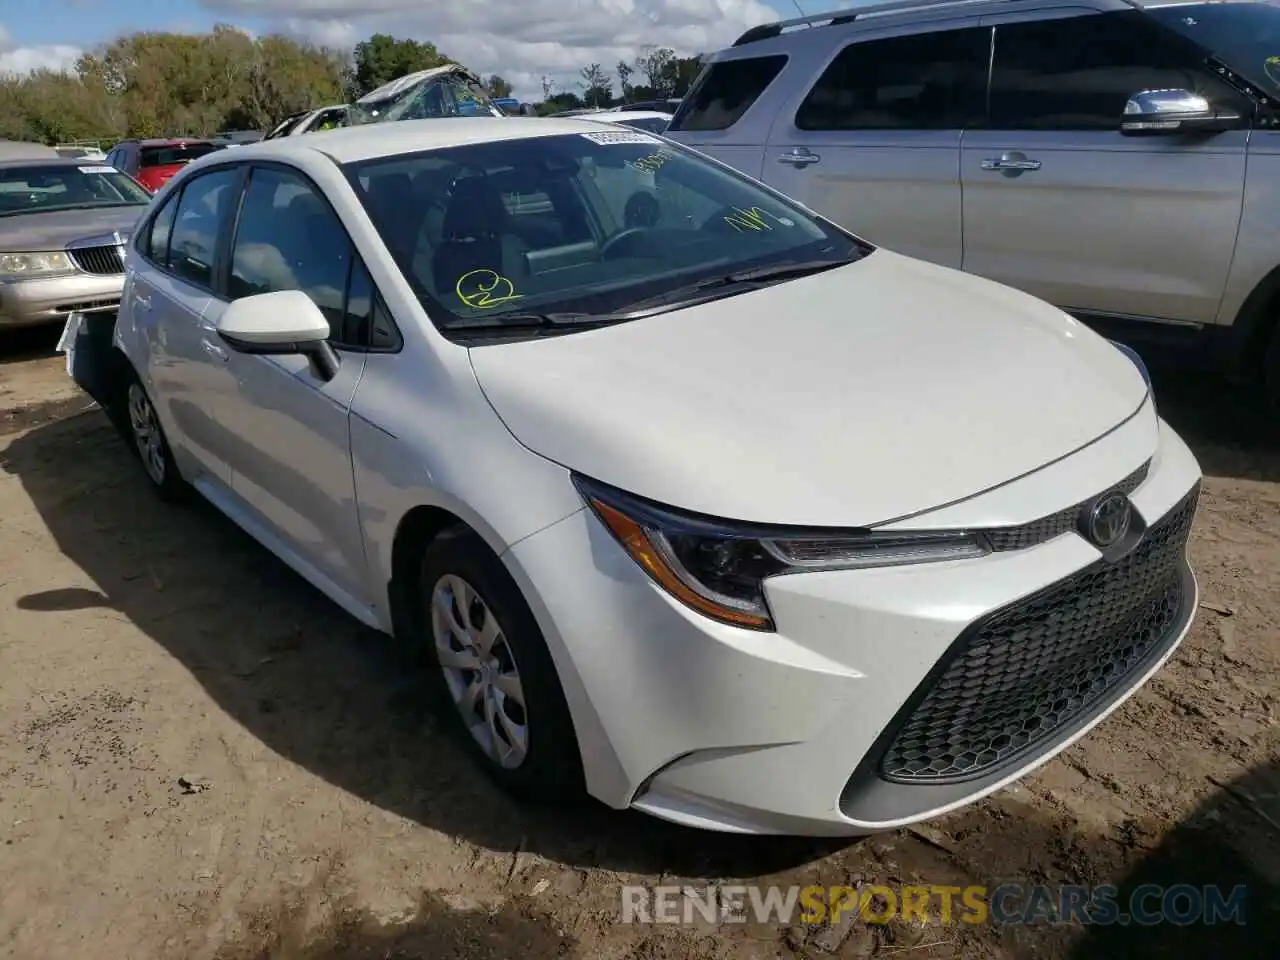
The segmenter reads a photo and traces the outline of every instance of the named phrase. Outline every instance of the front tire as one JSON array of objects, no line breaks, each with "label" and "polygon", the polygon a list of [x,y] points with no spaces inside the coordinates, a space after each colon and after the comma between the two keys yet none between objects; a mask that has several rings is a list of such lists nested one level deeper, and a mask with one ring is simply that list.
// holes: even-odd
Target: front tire
[{"label": "front tire", "polygon": [[126,427],[132,450],[139,460],[152,488],[162,500],[169,502],[182,502],[189,499],[191,489],[180,474],[154,405],[139,377],[131,369],[124,382],[121,403],[124,415],[119,419]]},{"label": "front tire", "polygon": [[422,553],[419,584],[422,634],[428,648],[429,672],[438,690],[440,708],[468,750],[498,787],[521,798],[535,801],[572,800],[584,792],[579,747],[555,667],[535,619],[512,577],[484,541],[470,529],[459,525],[435,538]]}]

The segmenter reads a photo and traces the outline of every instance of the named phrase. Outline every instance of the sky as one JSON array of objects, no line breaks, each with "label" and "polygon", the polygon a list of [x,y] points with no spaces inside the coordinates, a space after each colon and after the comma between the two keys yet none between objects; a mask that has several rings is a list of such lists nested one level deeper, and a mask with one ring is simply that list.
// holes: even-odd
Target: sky
[{"label": "sky", "polygon": [[[575,89],[580,68],[595,61],[610,68],[620,60],[632,60],[644,45],[671,47],[682,56],[725,47],[748,26],[798,14],[794,0],[3,0],[0,4],[0,73],[25,72],[38,67],[69,67],[80,54],[125,33],[146,30],[206,32],[216,23],[232,24],[255,34],[278,32],[335,47],[347,47],[377,31],[434,42],[442,52],[483,74],[498,73],[513,84],[517,97],[541,100],[541,76],[551,76],[559,89]],[[805,14],[852,5],[857,1],[798,0]]]}]

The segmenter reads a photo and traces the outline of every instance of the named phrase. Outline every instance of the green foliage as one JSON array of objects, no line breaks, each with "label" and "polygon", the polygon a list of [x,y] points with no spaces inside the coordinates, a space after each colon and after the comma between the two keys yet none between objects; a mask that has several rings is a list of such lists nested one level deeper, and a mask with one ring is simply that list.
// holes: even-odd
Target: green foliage
[{"label": "green foliage", "polygon": [[352,74],[351,94],[354,99],[398,78],[418,71],[441,66],[452,61],[429,42],[419,42],[412,39],[398,39],[386,34],[376,34],[356,45],[353,52],[354,68]]},{"label": "green foliage", "polygon": [[[348,101],[406,74],[452,62],[431,43],[377,34],[356,45],[351,55],[305,44],[283,36],[252,37],[233,27],[219,24],[210,34],[198,35],[145,31],[122,36],[80,59],[70,72],[39,70],[27,75],[0,75],[0,139],[58,142],[97,140],[104,146],[127,137],[210,136],[222,130],[249,129],[265,130],[290,113]],[[618,62],[614,75],[596,62],[580,70],[576,91],[560,90],[545,76],[539,115],[588,106],[613,106],[615,77],[623,102],[684,96],[701,68],[701,57],[677,57],[671,48],[648,47],[632,62]],[[511,96],[511,83],[495,73],[484,81],[494,98]]]},{"label": "green foliage", "polygon": [[0,138],[53,142],[86,139],[113,141],[128,137],[209,136],[224,129],[263,129],[287,113],[343,101],[342,82],[346,65],[341,55],[276,35],[253,39],[233,27],[219,26],[205,36],[146,31],[120,37],[97,52],[83,56],[71,72],[38,71],[24,76],[0,77]]}]

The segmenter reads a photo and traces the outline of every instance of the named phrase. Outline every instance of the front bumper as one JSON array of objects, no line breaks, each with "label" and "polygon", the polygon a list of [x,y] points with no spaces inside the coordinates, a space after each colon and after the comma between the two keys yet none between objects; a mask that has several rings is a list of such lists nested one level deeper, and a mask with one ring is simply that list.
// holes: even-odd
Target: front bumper
[{"label": "front bumper", "polygon": [[1157,671],[1188,631],[1196,605],[1196,587],[1185,552],[1201,472],[1189,450],[1168,427],[1149,416],[1055,466],[945,512],[948,526],[964,508],[975,518],[1008,514],[1056,485],[1091,484],[1096,495],[1131,474],[1144,449],[1155,454],[1130,500],[1148,528],[1141,545],[1113,565],[1074,531],[976,560],[879,569],[798,574],[772,579],[766,586],[778,633],[745,631],[711,622],[679,605],[650,582],[586,510],[516,545],[506,557],[540,621],[573,713],[590,792],[613,807],[629,806],[691,826],[747,833],[858,835],[930,818],[976,800],[1035,769],[1092,728]]},{"label": "front bumper", "polygon": [[88,312],[118,309],[124,282],[124,274],[98,275],[80,273],[53,277],[0,281],[0,328],[37,325],[63,320],[74,311]]}]

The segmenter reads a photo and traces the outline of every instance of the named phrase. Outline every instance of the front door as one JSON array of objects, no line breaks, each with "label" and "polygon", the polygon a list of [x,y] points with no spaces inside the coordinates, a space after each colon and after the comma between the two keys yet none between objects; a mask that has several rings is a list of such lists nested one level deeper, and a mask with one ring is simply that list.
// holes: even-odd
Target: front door
[{"label": "front door", "polygon": [[908,255],[959,269],[962,258],[962,207],[958,169],[961,130],[982,113],[985,75],[990,51],[990,31],[973,26],[962,28],[933,23],[928,33],[913,35],[862,34],[839,52],[829,66],[819,66],[798,100],[783,106],[764,155],[763,181],[871,242]]},{"label": "front door", "polygon": [[[317,375],[305,357],[230,354],[229,363],[236,390],[217,415],[226,435],[233,498],[272,536],[313,571],[360,604],[368,604],[363,545],[355,497],[348,424],[350,405],[364,368],[366,355],[345,343],[349,302],[370,303],[371,286],[345,229],[316,187],[298,172],[265,166],[252,169],[231,244],[228,289],[229,299],[286,289],[306,292],[329,318],[334,332],[331,341],[342,357],[337,377],[328,381]],[[224,307],[217,303],[207,315],[214,324]]]},{"label": "front door", "polygon": [[1152,89],[1185,89],[1206,95],[1217,106],[1250,112],[1245,98],[1207,72],[1200,55],[1138,11],[1099,13],[1072,8],[1044,14],[991,18],[995,32],[988,129],[965,132],[961,154],[964,212],[964,269],[1022,289],[1066,309],[1084,314],[1204,323],[1215,321],[1230,266],[1242,205],[1248,130],[1197,136],[1125,136],[1118,129],[1127,100],[1137,92]]}]

